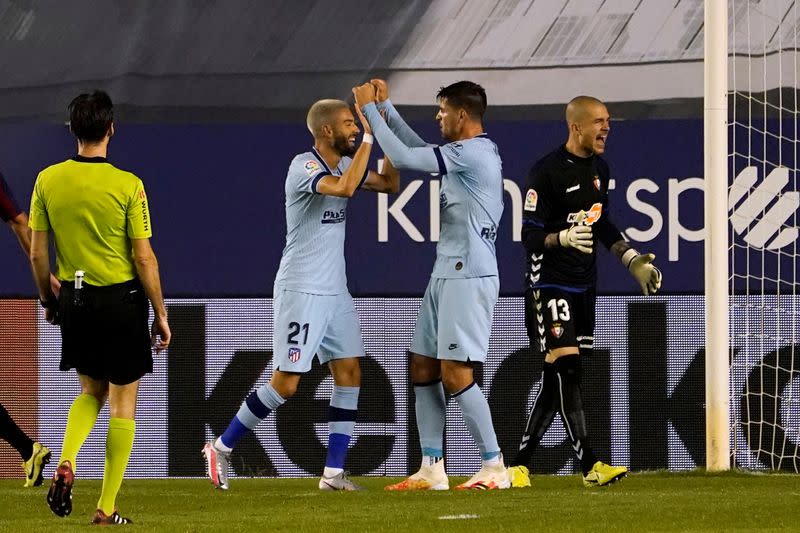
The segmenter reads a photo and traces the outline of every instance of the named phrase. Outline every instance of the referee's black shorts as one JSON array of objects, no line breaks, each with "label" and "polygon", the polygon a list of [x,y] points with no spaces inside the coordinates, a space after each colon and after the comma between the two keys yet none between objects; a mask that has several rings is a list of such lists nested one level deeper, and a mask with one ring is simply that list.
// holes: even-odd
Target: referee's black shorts
[{"label": "referee's black shorts", "polygon": [[75,368],[79,373],[98,380],[106,380],[117,385],[129,384],[141,378],[144,374],[152,372],[153,362],[148,324],[149,302],[139,280],[134,279],[124,283],[100,287],[83,284],[79,303],[75,298],[75,290],[72,282],[63,282],[59,299],[59,310],[61,317],[62,351],[60,370],[65,371]]},{"label": "referee's black shorts", "polygon": [[596,297],[594,288],[589,288],[582,292],[574,292],[555,287],[544,287],[537,289],[527,289],[525,295],[525,319],[528,336],[532,347],[543,354],[555,348],[578,347],[581,355],[591,355],[593,349],[595,320]]}]

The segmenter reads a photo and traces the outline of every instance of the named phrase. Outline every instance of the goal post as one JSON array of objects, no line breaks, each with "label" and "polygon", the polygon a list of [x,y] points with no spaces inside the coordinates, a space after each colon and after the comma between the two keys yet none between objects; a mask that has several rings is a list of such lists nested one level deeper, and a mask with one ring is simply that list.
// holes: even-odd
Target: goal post
[{"label": "goal post", "polygon": [[704,196],[705,246],[704,254],[706,347],[705,377],[706,395],[706,466],[709,471],[729,470],[730,466],[730,443],[731,439],[730,406],[728,255],[728,137],[727,133],[728,47],[728,0],[705,0],[704,25],[704,164],[705,192]]},{"label": "goal post", "polygon": [[[705,73],[706,272],[707,466],[710,471],[734,467],[752,470],[800,472],[800,262],[800,186],[800,106],[800,0],[706,0]],[[727,113],[721,98],[727,82]],[[727,171],[722,151],[727,144]],[[727,129],[721,128],[727,114]]]}]

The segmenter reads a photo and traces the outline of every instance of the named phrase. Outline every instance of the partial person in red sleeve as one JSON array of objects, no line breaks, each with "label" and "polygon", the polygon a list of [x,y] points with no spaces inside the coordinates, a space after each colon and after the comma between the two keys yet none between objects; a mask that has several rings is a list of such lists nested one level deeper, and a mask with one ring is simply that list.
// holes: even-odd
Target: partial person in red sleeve
[{"label": "partial person in red sleeve", "polygon": [[[47,447],[35,441],[20,428],[12,418],[4,406],[0,403],[0,438],[8,442],[20,455],[25,476],[25,487],[40,486],[43,480],[43,467],[50,462],[51,452]],[[9,226],[16,236],[27,257],[30,252],[30,245],[31,241],[27,215],[19,209],[12,193],[2,174],[0,172],[0,219]],[[59,288],[57,280],[51,274],[51,283],[55,293]]]}]

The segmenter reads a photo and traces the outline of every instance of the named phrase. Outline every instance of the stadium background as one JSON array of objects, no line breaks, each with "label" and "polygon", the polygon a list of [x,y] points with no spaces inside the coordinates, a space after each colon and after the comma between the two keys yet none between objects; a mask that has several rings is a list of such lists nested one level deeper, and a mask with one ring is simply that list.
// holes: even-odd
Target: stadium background
[{"label": "stadium background", "polygon": [[[498,235],[501,288],[488,361],[480,374],[504,450],[513,451],[537,386],[540,360],[526,348],[521,300],[524,259],[518,236],[525,175],[534,160],[564,141],[563,102],[575,94],[589,93],[606,101],[614,118],[607,157],[614,177],[611,214],[637,248],[654,252],[665,277],[662,297],[641,299],[632,280],[609,254],[601,253],[596,354],[587,364],[585,391],[591,431],[600,455],[635,469],[689,469],[704,462],[702,139],[702,1],[621,0],[449,0],[372,3],[351,1],[191,2],[46,2],[0,1],[0,122],[0,167],[26,211],[37,171],[72,154],[75,146],[64,123],[66,102],[79,91],[102,86],[116,101],[117,129],[109,159],[145,180],[175,341],[141,389],[137,440],[128,473],[141,477],[203,475],[199,448],[229,420],[248,390],[268,376],[271,340],[271,288],[284,240],[282,185],[289,159],[311,143],[303,124],[308,103],[323,97],[348,98],[350,87],[374,75],[388,78],[394,102],[426,140],[437,140],[432,98],[439,86],[467,78],[484,84],[489,97],[487,131],[500,148],[506,181],[506,208]],[[349,466],[354,473],[400,475],[417,466],[418,455],[405,353],[434,256],[439,181],[429,176],[403,172],[401,194],[387,199],[364,193],[350,201],[347,243],[348,279],[361,316],[368,356],[355,443]],[[29,271],[10,232],[0,232],[0,400],[26,429],[57,450],[69,402],[78,389],[74,377],[57,372],[58,332],[41,320]],[[239,447],[235,465],[238,475],[314,475],[321,468],[325,401],[331,382],[317,366],[298,395]],[[795,358],[791,343],[735,344],[736,356],[747,362],[731,375],[734,391],[749,383],[770,391],[800,387],[794,375],[764,375],[757,360]],[[448,469],[455,474],[472,473],[480,459],[451,404],[447,431]],[[554,423],[536,460],[535,472],[570,472],[574,468],[569,444],[559,423]],[[733,416],[779,417],[797,445],[797,406],[748,401],[733,405]],[[97,428],[80,456],[82,476],[101,476],[104,444]],[[766,445],[737,432],[739,464],[761,469],[770,459],[753,453]],[[0,476],[17,476],[19,465],[14,450],[0,442]],[[763,143],[763,160],[787,141],[770,139]],[[733,234],[740,255],[757,254],[739,234]],[[777,254],[787,272],[798,268],[792,254]],[[797,309],[797,302],[787,295],[775,307]],[[749,161],[733,159],[733,177],[745,169]],[[775,322],[774,329],[792,329],[791,316]],[[779,87],[763,86],[767,99],[781,92]],[[759,180],[772,168],[759,166]],[[766,294],[780,287],[766,281]]]}]

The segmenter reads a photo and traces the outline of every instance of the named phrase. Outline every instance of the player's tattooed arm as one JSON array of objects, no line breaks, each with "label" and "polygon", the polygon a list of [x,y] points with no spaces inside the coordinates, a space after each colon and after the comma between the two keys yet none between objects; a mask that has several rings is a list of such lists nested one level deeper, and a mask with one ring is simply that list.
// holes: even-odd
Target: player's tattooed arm
[{"label": "player's tattooed arm", "polygon": [[648,295],[654,294],[660,289],[662,280],[662,274],[658,268],[652,263],[656,256],[652,253],[642,254],[633,248],[625,240],[618,240],[610,249],[613,254],[618,257],[625,267],[639,284],[643,294]]},{"label": "player's tattooed arm", "polygon": [[544,244],[546,249],[552,249],[560,247],[558,239],[558,233],[549,233],[545,238]]},{"label": "player's tattooed arm", "polygon": [[624,240],[620,240],[611,245],[610,251],[614,256],[621,260],[623,255],[627,250],[631,249],[631,246]]}]

